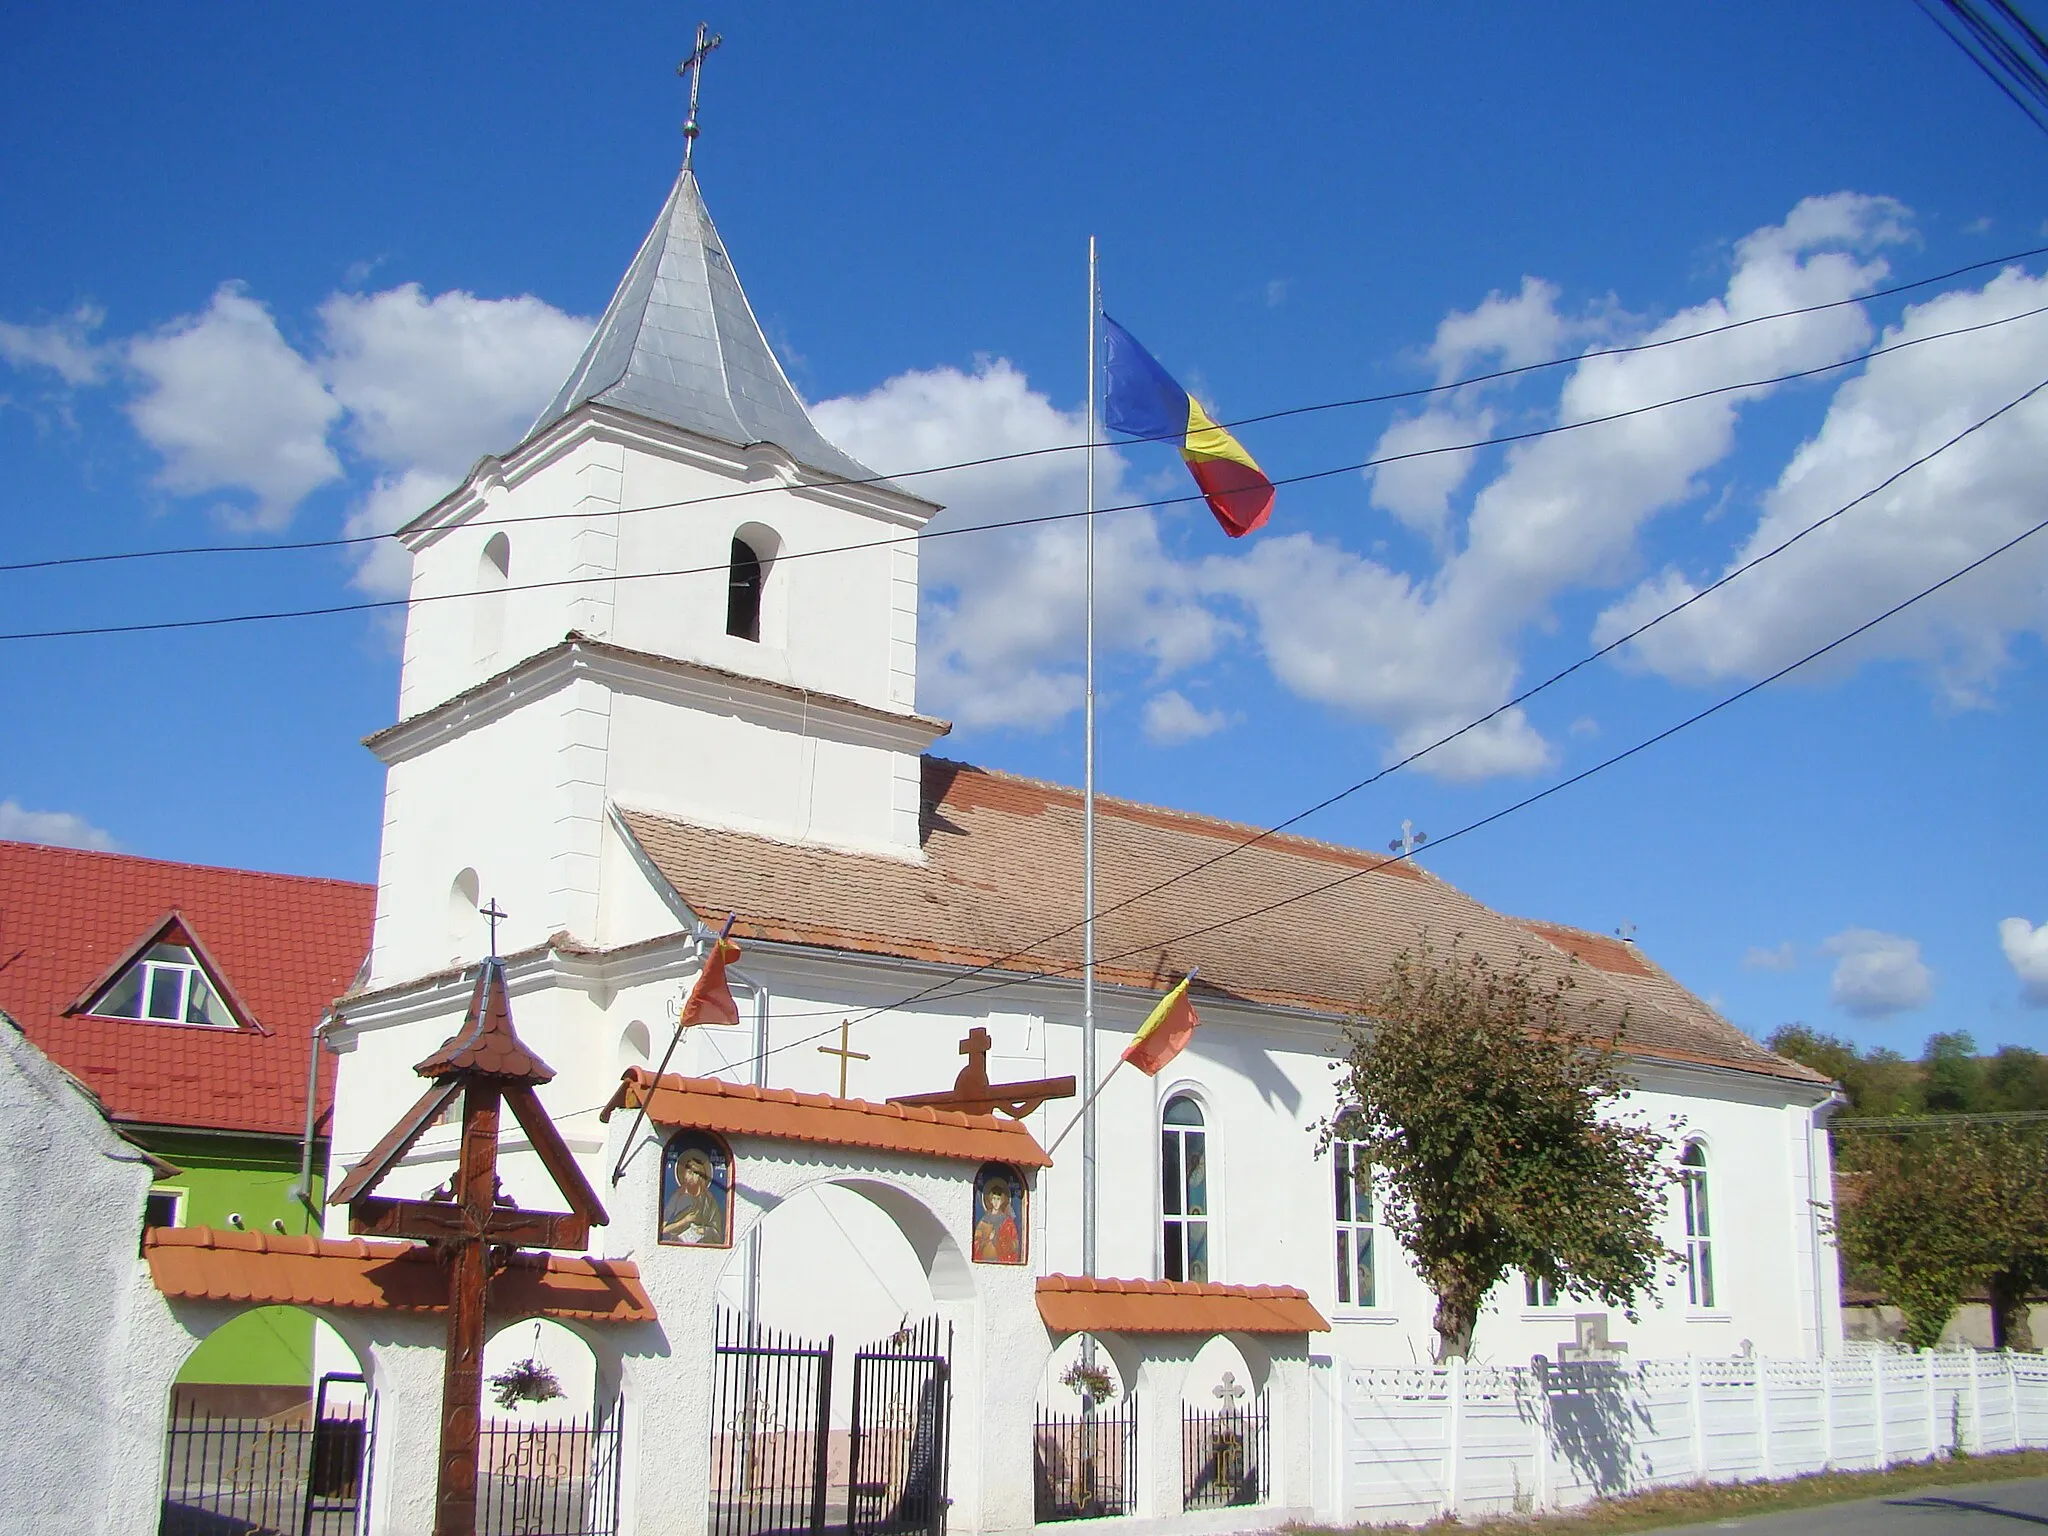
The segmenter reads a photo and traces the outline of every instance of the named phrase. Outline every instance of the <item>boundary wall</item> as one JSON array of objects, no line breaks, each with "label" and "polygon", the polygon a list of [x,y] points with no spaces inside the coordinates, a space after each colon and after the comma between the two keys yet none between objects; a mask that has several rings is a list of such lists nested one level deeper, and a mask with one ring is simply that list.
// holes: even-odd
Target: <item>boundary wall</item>
[{"label": "boundary wall", "polygon": [[1566,1508],[1594,1498],[1678,1484],[1786,1478],[1828,1470],[1874,1469],[1959,1452],[1974,1454],[2048,1445],[2048,1358],[2038,1354],[1874,1351],[1813,1361],[1739,1357],[1493,1367],[1454,1362],[1443,1368],[1336,1367],[1333,1483],[1345,1523],[1431,1520]]}]

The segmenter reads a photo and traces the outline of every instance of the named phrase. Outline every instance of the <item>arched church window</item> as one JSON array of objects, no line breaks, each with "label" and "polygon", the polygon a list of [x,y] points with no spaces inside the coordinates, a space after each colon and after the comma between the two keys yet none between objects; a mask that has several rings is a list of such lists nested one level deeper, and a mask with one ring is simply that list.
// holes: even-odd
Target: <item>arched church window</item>
[{"label": "arched church window", "polygon": [[1374,1231],[1375,1212],[1370,1160],[1365,1142],[1360,1140],[1350,1113],[1338,1116],[1331,1151],[1334,1173],[1334,1211],[1336,1227],[1337,1302],[1340,1306],[1373,1307],[1377,1304]]},{"label": "arched church window", "polygon": [[1681,1160],[1681,1176],[1685,1229],[1685,1258],[1687,1267],[1689,1305],[1698,1308],[1711,1308],[1716,1305],[1711,1246],[1707,1160],[1704,1145],[1694,1140],[1686,1145]]},{"label": "arched church window", "polygon": [[475,650],[479,660],[488,659],[498,651],[503,640],[506,589],[510,572],[510,548],[508,535],[501,531],[492,535],[485,543],[479,557],[475,585]]},{"label": "arched church window", "polygon": [[762,595],[766,569],[761,553],[745,539],[735,535],[731,547],[726,633],[752,642],[760,639]]},{"label": "arched church window", "polygon": [[1162,1197],[1164,1276],[1168,1280],[1206,1282],[1210,1272],[1209,1230],[1211,1210],[1205,1122],[1201,1107],[1193,1096],[1179,1093],[1167,1101],[1162,1115]]}]

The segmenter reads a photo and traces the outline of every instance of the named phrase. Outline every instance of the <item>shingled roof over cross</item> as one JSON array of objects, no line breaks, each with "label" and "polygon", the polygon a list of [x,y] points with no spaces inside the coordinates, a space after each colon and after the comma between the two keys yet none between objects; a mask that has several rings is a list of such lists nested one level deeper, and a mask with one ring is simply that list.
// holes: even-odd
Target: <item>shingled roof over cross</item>
[{"label": "shingled roof over cross", "polygon": [[[1370,997],[1394,957],[1427,934],[1439,947],[1456,941],[1504,964],[1526,952],[1542,974],[1574,974],[1573,1006],[1608,1031],[1626,1016],[1626,1046],[1639,1057],[1728,1068],[1820,1083],[1820,1076],[1763,1048],[1670,977],[1634,944],[1554,924],[1527,922],[1497,913],[1411,862],[1289,835],[1275,835],[1191,874],[1187,872],[1253,836],[1259,829],[1122,800],[1098,798],[1098,976],[1108,984],[1152,989],[1198,965],[1206,994],[1340,1016]],[[1081,801],[1072,789],[936,758],[924,759],[921,862],[790,844],[626,808],[622,818],[658,870],[697,913],[739,913],[736,936],[970,967],[1002,961],[1002,970],[1076,977],[1080,969]],[[1173,877],[1185,877],[1155,894],[1120,904]]]}]

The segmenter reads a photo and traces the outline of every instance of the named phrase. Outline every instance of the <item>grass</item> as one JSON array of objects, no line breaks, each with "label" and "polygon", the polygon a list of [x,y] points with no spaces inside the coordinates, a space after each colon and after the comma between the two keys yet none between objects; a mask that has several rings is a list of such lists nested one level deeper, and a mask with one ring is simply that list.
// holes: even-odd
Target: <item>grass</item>
[{"label": "grass", "polygon": [[[1789,1480],[1717,1485],[1697,1484],[1596,1501],[1569,1511],[1539,1516],[1496,1516],[1469,1523],[1441,1519],[1423,1529],[1492,1536],[1599,1536],[1799,1509],[1928,1488],[2036,1476],[2048,1476],[2048,1451],[2017,1452],[1947,1457],[1935,1461],[1906,1464],[1879,1471],[1822,1473]],[[1416,1528],[1404,1524],[1343,1527],[1344,1536],[1368,1536],[1372,1533],[1413,1533]],[[1337,1536],[1334,1528],[1294,1527],[1299,1536]]]}]

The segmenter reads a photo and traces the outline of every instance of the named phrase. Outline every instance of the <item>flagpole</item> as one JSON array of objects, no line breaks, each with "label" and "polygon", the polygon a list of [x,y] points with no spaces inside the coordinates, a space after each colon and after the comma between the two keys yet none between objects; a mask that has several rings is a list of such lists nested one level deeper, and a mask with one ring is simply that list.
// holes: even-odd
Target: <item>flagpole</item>
[{"label": "flagpole", "polygon": [[[1097,1051],[1095,1005],[1095,814],[1096,738],[1095,637],[1095,444],[1097,433],[1097,350],[1099,299],[1097,239],[1091,234],[1088,247],[1088,281],[1087,384],[1085,418],[1085,534],[1086,644],[1084,710],[1084,783],[1083,996],[1082,1079],[1096,1082]],[[1097,1124],[1092,1093],[1082,1109],[1082,1275],[1094,1276],[1097,1269]]]}]

